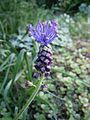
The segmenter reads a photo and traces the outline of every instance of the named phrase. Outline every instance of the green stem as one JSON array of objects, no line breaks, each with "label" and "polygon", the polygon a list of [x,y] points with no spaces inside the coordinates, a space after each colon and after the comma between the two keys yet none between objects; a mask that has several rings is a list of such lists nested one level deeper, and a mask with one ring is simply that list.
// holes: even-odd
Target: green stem
[{"label": "green stem", "polygon": [[39,80],[36,87],[32,93],[30,97],[27,101],[26,103],[20,111],[16,116],[14,119],[14,120],[18,120],[19,118],[28,107],[34,99],[38,92],[41,86],[43,79]]}]

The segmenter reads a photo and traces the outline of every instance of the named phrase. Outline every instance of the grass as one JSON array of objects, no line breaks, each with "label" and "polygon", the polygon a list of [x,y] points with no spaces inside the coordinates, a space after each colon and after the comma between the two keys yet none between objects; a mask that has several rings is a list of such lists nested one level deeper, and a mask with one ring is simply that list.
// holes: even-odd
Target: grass
[{"label": "grass", "polygon": [[[89,39],[90,35],[89,32],[89,28],[87,29],[88,24],[87,20],[89,15],[79,12],[72,17],[72,16],[66,14],[62,14],[58,16],[54,15],[52,9],[51,11],[47,9],[39,8],[35,2],[36,1],[31,1],[27,2],[23,0],[24,1],[13,0],[8,1],[4,1],[0,1],[0,17],[1,15],[0,24],[0,82],[0,120],[19,120],[17,119],[25,120],[45,120],[49,119],[51,120],[55,119],[56,120],[60,119],[71,120],[89,120],[90,116],[89,114],[90,112],[90,78],[90,64]],[[44,21],[54,19],[58,22],[58,30],[59,34],[57,39],[52,42],[53,56],[53,63],[51,72],[51,76],[47,79],[44,78],[39,80],[33,78],[32,75],[35,70],[34,66],[36,57],[38,52],[39,46],[32,38],[28,37],[27,28],[26,26],[30,23],[36,24],[38,20]],[[41,88],[42,84],[44,84],[48,87],[45,88]]]}]

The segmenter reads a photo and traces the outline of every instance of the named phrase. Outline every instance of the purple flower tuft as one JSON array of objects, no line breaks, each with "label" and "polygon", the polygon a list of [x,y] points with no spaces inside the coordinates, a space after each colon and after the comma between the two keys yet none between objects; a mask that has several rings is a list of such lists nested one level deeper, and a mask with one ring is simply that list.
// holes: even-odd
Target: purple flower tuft
[{"label": "purple flower tuft", "polygon": [[34,37],[36,41],[40,43],[44,46],[45,46],[53,41],[57,36],[57,31],[56,33],[57,27],[57,25],[55,21],[50,21],[52,22],[41,22],[43,23],[38,22],[38,24],[34,27],[30,24],[28,28],[29,30],[29,35],[33,37],[33,39]]}]

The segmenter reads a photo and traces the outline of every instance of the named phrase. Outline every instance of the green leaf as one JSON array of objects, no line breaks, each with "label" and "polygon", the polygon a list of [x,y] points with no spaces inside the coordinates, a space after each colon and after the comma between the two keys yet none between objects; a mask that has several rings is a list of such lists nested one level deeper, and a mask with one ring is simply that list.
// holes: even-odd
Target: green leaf
[{"label": "green leaf", "polygon": [[69,119],[70,120],[75,120],[73,116],[71,115]]},{"label": "green leaf", "polygon": [[11,59],[12,60],[15,56],[15,54],[13,52],[11,55],[7,57],[7,59],[3,62],[4,63],[0,65],[0,71],[4,70],[3,69],[7,64],[10,60]]},{"label": "green leaf", "polygon": [[10,56],[10,60],[8,70],[7,68],[6,74],[1,87],[0,92],[4,89],[3,88],[7,81],[10,69],[11,66],[10,66],[12,63],[15,56],[15,54],[11,54]]},{"label": "green leaf", "polygon": [[15,76],[17,74],[20,68],[23,61],[24,57],[25,50],[23,49],[22,49],[19,54],[17,58],[16,63],[14,70]]},{"label": "green leaf", "polygon": [[15,82],[19,79],[23,72],[23,69],[22,71],[18,72],[15,77],[14,82]]},{"label": "green leaf", "polygon": [[5,117],[1,118],[1,120],[12,120],[12,118],[10,117]]},{"label": "green leaf", "polygon": [[38,116],[37,120],[46,120],[45,116],[42,114]]},{"label": "green leaf", "polygon": [[5,88],[4,93],[4,98],[6,98],[11,85],[12,81],[13,80],[10,80]]},{"label": "green leaf", "polygon": [[[22,63],[24,59],[25,50],[23,49],[20,52],[17,58],[15,66],[14,67],[13,73],[14,75],[13,75],[12,83],[11,83],[11,87],[12,87],[14,81],[15,82],[17,80],[17,78],[19,78],[20,77],[20,74],[18,74],[19,71],[22,65]],[[19,75],[19,76],[18,75]],[[17,76],[18,76],[18,77]]]}]

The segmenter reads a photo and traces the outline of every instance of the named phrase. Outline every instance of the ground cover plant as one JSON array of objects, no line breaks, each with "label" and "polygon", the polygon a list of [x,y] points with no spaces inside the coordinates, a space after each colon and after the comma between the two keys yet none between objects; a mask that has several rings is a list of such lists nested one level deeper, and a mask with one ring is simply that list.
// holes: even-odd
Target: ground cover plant
[{"label": "ground cover plant", "polygon": [[[68,2],[56,2],[52,4],[50,8],[47,0],[45,1],[32,0],[28,1],[24,0],[21,1],[17,0],[11,1],[13,0],[4,0],[0,2],[0,62],[0,120],[90,120],[90,26],[90,8],[89,1],[84,1],[84,3],[80,1],[74,2],[68,0]],[[47,58],[49,61],[48,65],[44,65],[46,57],[44,54],[44,60],[41,62],[41,57],[43,54],[43,50],[48,55]],[[45,27],[44,32],[47,33],[48,30],[49,38],[46,38],[48,34],[40,34],[44,30],[40,30],[43,25]],[[34,27],[38,24],[38,30]],[[39,32],[37,36],[35,30]],[[40,62],[42,63],[38,66],[38,65]],[[72,9],[76,7],[76,9]],[[45,28],[48,27],[48,29]]]}]

